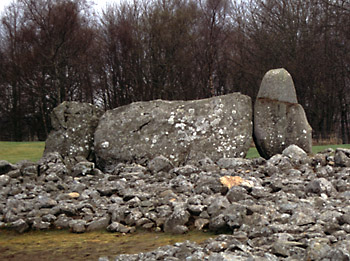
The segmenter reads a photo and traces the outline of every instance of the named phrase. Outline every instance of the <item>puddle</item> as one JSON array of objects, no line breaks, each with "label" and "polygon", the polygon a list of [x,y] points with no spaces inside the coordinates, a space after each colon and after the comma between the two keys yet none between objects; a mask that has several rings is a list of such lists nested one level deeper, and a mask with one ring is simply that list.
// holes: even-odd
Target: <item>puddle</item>
[{"label": "puddle", "polygon": [[0,260],[51,260],[98,260],[99,257],[104,256],[111,258],[120,254],[130,254],[151,251],[161,246],[182,242],[188,240],[199,243],[211,238],[215,237],[215,234],[198,231],[193,231],[183,235],[176,235],[160,232],[158,233],[139,230],[132,234],[111,233],[104,231],[91,232],[80,234],[75,234],[65,230],[41,231],[31,231],[20,235],[14,231],[6,230],[0,230]]}]

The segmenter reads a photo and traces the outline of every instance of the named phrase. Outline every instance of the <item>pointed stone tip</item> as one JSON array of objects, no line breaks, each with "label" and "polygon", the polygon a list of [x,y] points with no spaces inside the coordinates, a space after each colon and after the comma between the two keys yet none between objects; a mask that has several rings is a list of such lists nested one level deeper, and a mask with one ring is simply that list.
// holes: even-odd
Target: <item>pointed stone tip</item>
[{"label": "pointed stone tip", "polygon": [[279,101],[293,103],[298,103],[297,99],[296,92],[294,85],[293,80],[290,74],[286,69],[282,68],[274,69],[268,71],[265,75],[262,80],[257,98],[266,98]]}]

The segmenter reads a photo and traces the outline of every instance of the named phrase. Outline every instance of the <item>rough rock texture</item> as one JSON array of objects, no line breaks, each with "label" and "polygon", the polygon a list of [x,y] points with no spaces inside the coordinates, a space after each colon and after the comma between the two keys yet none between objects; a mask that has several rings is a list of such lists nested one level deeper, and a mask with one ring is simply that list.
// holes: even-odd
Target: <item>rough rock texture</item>
[{"label": "rough rock texture", "polygon": [[44,154],[47,154],[51,152],[58,152],[64,156],[82,156],[91,159],[93,158],[93,143],[94,133],[99,121],[99,120],[103,113],[103,111],[96,106],[88,103],[70,102],[64,102],[56,107],[51,114],[51,122],[53,129],[50,133],[46,141]]},{"label": "rough rock texture", "polygon": [[[13,170],[0,175],[0,229],[7,227],[22,233],[28,230],[42,230],[60,228],[65,228],[76,234],[104,228],[111,232],[132,233],[138,228],[159,232],[184,233],[191,229],[209,230],[222,234],[201,244],[187,242],[161,247],[150,252],[131,255],[120,255],[110,260],[269,260],[350,260],[350,168],[335,164],[334,151],[328,150],[312,157],[304,154],[297,146],[289,146],[283,153],[275,155],[268,160],[260,158],[241,160],[233,158],[214,162],[208,158],[202,159],[185,166],[158,170],[136,164],[119,164],[112,173],[103,173],[96,168],[87,172],[67,172],[67,169],[80,169],[83,161],[77,162],[64,160],[58,153],[49,154],[39,162],[39,171],[35,172],[19,171],[19,175],[10,175]],[[13,166],[18,170],[32,168],[26,162]]]},{"label": "rough rock texture", "polygon": [[149,160],[161,155],[168,158],[176,167],[187,162],[208,157],[215,161],[223,157],[244,157],[251,143],[252,125],[252,114],[250,97],[237,93],[207,99],[192,101],[165,101],[159,100],[147,102],[138,102],[106,112],[101,119],[95,134],[95,150],[97,158],[97,165],[104,170],[111,171],[119,162],[135,162],[143,164]]},{"label": "rough rock texture", "polygon": [[350,149],[348,149],[338,148],[335,153],[335,163],[337,166],[346,167],[350,167]]},{"label": "rough rock texture", "polygon": [[267,159],[276,154],[282,153],[283,150],[290,145],[294,144],[302,148],[305,152],[310,153],[312,145],[312,130],[307,120],[304,110],[300,104],[298,104],[295,89],[292,78],[288,72],[284,69],[275,69],[267,72],[262,81],[254,107],[254,137],[257,148],[261,156]]}]

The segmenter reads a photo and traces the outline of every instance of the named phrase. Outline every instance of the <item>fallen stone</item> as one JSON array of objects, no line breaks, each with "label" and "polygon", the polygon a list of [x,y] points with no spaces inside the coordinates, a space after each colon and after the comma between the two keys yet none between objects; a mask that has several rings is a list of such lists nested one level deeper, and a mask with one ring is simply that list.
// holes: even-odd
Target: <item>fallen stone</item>
[{"label": "fallen stone", "polygon": [[208,157],[215,161],[225,157],[245,157],[251,143],[252,121],[252,111],[250,97],[236,93],[227,95],[214,97],[209,99],[190,101],[165,101],[159,100],[147,102],[137,102],[108,111],[102,117],[95,133],[95,147],[97,158],[97,166],[106,171],[111,171],[121,162],[133,162],[144,164],[157,156],[162,155],[170,160],[177,167],[185,164],[190,161],[196,161]]}]

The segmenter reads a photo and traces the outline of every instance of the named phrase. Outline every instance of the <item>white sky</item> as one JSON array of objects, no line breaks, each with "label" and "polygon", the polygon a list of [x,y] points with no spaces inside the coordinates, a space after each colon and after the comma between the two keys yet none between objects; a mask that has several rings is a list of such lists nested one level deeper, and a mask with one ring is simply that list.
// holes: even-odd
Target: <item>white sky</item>
[{"label": "white sky", "polygon": [[[94,5],[96,11],[100,11],[101,9],[105,9],[106,5],[106,4],[111,3],[118,3],[122,1],[120,0],[88,0],[89,4],[91,2],[93,2],[97,5]],[[15,0],[0,0],[0,14],[5,10],[3,9],[11,3]]]}]

